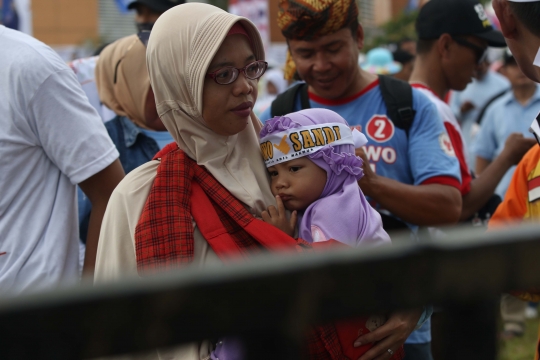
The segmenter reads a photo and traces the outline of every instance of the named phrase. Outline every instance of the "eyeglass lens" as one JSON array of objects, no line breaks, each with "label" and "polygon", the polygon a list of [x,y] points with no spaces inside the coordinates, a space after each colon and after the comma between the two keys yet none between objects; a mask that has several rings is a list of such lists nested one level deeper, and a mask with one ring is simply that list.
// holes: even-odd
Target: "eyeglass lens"
[{"label": "eyeglass lens", "polygon": [[239,75],[239,71],[243,71],[246,77],[250,79],[258,79],[264,72],[266,68],[266,64],[261,61],[257,61],[247,65],[245,68],[239,69],[232,67],[226,67],[217,71],[215,74],[215,80],[220,84],[229,84],[235,81]]}]

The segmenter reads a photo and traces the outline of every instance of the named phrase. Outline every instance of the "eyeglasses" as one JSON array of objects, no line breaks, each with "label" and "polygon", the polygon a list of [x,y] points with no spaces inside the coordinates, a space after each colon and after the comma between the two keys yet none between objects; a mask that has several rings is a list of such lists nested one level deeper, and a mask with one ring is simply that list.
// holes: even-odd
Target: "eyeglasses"
[{"label": "eyeglasses", "polygon": [[253,80],[258,79],[264,74],[268,66],[267,62],[260,60],[251,63],[242,68],[237,68],[230,66],[221,68],[211,73],[207,73],[207,77],[211,78],[218,84],[223,85],[227,85],[233,83],[239,76],[240,72],[243,72],[246,78]]},{"label": "eyeglasses", "polygon": [[452,36],[452,39],[457,43],[462,46],[467,47],[473,50],[474,50],[477,62],[477,64],[482,64],[480,63],[484,62],[487,57],[487,47],[485,48],[479,46],[475,44],[460,37],[454,36]]}]

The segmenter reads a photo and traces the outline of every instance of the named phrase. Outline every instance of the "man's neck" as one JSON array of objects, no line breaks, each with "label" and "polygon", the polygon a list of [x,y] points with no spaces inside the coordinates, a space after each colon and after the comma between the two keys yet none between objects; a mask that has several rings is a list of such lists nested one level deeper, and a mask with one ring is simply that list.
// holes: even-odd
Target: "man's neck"
[{"label": "man's neck", "polygon": [[417,55],[413,71],[410,78],[409,82],[413,83],[416,82],[423,83],[433,91],[439,98],[444,99],[448,91],[450,90],[445,80],[441,69],[434,61],[430,61],[429,54],[424,55]]},{"label": "man's neck", "polygon": [[377,76],[367,72],[359,68],[355,75],[355,79],[345,91],[334,98],[328,98],[318,93],[313,87],[309,86],[309,92],[321,97],[330,100],[339,100],[348,98],[353,96],[359,93],[376,80],[377,80]]},{"label": "man's neck", "polygon": [[526,105],[533,96],[535,93],[537,89],[535,84],[529,84],[531,85],[519,86],[513,87],[513,92],[514,96],[519,103],[523,105]]}]

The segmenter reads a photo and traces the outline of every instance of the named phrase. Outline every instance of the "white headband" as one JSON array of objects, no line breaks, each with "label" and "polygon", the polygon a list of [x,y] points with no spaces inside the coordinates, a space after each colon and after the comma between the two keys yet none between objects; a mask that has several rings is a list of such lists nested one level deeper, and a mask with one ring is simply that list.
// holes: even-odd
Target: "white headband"
[{"label": "white headband", "polygon": [[346,125],[339,123],[329,123],[319,125],[303,126],[300,128],[292,128],[281,132],[269,134],[260,140],[260,147],[262,152],[266,167],[268,167],[300,157],[306,156],[319,150],[328,144],[337,145],[352,145],[356,148],[363,146],[367,143],[367,139],[364,134],[357,130],[352,130]]}]

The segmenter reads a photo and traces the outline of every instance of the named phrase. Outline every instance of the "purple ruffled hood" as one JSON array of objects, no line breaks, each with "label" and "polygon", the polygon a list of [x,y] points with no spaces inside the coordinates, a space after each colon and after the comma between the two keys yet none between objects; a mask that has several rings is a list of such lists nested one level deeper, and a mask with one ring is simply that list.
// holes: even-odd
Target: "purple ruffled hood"
[{"label": "purple ruffled hood", "polygon": [[[357,183],[363,176],[363,160],[355,155],[354,145],[329,145],[323,147],[317,151],[306,156],[318,166],[326,171],[327,175],[326,185],[319,199],[310,205],[303,213],[299,214],[299,237],[310,242],[316,242],[334,239],[351,246],[366,245],[378,245],[391,242],[383,228],[380,216],[367,202]],[[330,123],[339,123],[349,126],[347,122],[335,112],[325,109],[307,109],[280,117],[275,117],[266,122],[260,133],[261,138],[271,134],[312,125],[320,125]]]}]

